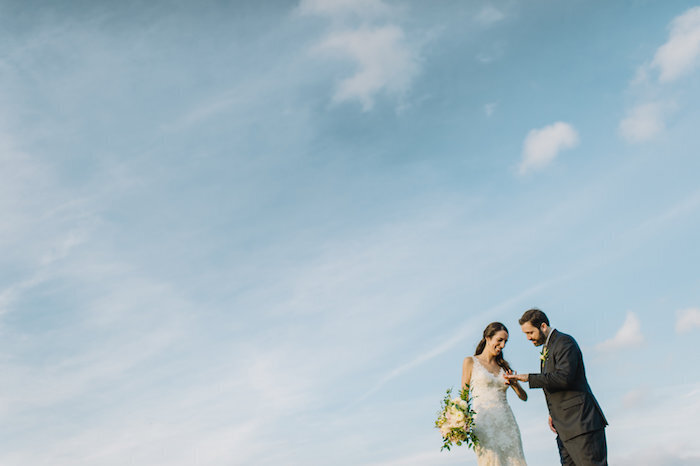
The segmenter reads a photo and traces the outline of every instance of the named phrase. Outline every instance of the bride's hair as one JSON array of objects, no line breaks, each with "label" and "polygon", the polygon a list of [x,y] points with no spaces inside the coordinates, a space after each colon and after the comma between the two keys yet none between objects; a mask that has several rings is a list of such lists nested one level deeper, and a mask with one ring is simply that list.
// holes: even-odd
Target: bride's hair
[{"label": "bride's hair", "polygon": [[[477,346],[474,355],[476,356],[481,354],[485,348],[487,338],[491,338],[496,333],[500,331],[504,331],[507,333],[509,333],[505,325],[499,322],[492,322],[484,329],[483,333],[483,337]],[[497,365],[504,369],[504,371],[509,372],[511,369],[509,363],[505,360],[503,356],[502,350],[495,358]]]}]

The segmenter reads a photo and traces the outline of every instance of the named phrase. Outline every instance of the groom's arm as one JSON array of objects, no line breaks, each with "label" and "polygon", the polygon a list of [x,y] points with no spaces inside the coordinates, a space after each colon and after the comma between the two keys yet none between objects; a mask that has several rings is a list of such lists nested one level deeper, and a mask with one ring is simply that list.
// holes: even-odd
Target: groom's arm
[{"label": "groom's arm", "polygon": [[543,388],[549,391],[564,390],[572,387],[575,380],[581,358],[580,350],[577,345],[573,340],[566,340],[561,343],[561,348],[551,356],[556,358],[555,368],[554,371],[540,374],[529,374],[528,380],[530,388]]}]

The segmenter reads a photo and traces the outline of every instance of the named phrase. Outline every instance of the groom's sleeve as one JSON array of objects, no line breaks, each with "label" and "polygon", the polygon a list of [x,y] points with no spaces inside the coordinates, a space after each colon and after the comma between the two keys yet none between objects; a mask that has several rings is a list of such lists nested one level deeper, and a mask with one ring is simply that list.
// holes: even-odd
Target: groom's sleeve
[{"label": "groom's sleeve", "polygon": [[556,353],[551,356],[555,358],[555,371],[538,374],[529,374],[528,382],[530,388],[543,388],[549,391],[564,390],[572,387],[574,381],[578,370],[578,366],[580,359],[580,351],[575,342],[571,341],[562,342],[561,348]]}]

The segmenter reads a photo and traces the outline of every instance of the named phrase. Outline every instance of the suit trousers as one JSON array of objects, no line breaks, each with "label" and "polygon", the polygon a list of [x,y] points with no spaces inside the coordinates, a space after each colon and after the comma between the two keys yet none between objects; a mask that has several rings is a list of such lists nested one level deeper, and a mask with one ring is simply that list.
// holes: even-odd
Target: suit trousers
[{"label": "suit trousers", "polygon": [[564,442],[557,436],[556,440],[558,446],[562,466],[607,466],[607,447],[605,433],[605,429],[603,428],[598,430],[579,435]]}]

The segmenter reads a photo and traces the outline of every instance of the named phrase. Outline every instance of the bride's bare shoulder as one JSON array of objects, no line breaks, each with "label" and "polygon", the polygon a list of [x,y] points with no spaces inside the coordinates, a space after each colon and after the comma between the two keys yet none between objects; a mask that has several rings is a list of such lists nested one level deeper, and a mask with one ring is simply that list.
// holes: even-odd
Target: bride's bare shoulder
[{"label": "bride's bare shoulder", "polygon": [[463,365],[465,367],[469,367],[473,366],[474,363],[473,358],[472,356],[468,356],[464,358]]}]

